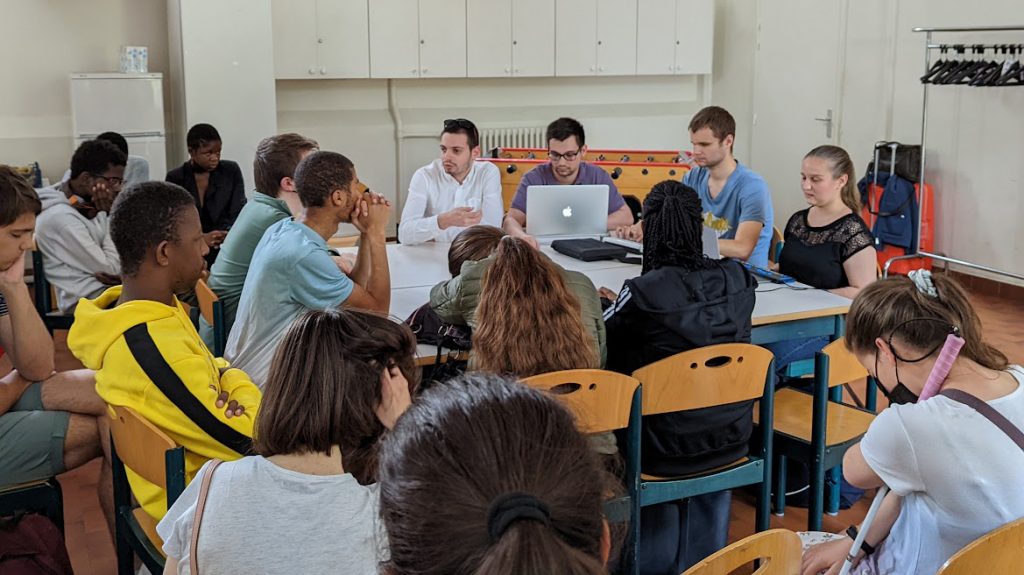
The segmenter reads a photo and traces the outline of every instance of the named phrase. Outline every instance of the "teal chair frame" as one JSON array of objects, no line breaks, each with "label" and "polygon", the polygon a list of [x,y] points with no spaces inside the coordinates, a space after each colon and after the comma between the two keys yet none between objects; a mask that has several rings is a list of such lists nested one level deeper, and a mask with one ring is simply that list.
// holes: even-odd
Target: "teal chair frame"
[{"label": "teal chair frame", "polygon": [[[638,508],[750,485],[758,485],[755,527],[758,532],[766,530],[770,527],[774,429],[773,425],[775,376],[774,358],[766,366],[763,391],[758,403],[759,415],[761,424],[759,437],[755,434],[751,439],[751,451],[746,461],[727,468],[685,477],[654,481],[644,480],[638,476]],[[635,558],[639,550],[640,532],[640,515],[638,509],[631,533],[633,538],[631,556]],[[631,437],[630,452],[641,453],[639,429],[635,437]],[[762,348],[750,345],[761,353],[768,353]],[[638,568],[638,563],[634,561],[633,566]]]},{"label": "teal chair frame", "polygon": [[[810,464],[809,484],[808,531],[820,531],[822,527],[822,515],[825,510],[825,491],[827,486],[828,513],[833,514],[838,511],[842,460],[847,450],[860,441],[861,436],[829,446],[826,441],[828,401],[839,403],[846,407],[874,414],[873,405],[868,409],[862,409],[842,402],[842,386],[828,387],[829,355],[820,351],[815,354],[814,382],[812,397],[811,443],[780,433],[775,434],[776,477],[775,508],[780,515],[785,508],[787,459],[795,459]],[[875,395],[871,389],[874,379],[868,376],[869,386],[868,398],[870,403],[874,403]]]},{"label": "teal chair frame", "polygon": [[[165,565],[164,556],[151,542],[142,527],[134,517],[133,512],[136,507],[134,503],[124,464],[118,456],[112,436],[110,440],[112,461],[116,534],[116,552],[118,567],[118,575],[134,575],[136,572],[134,556],[138,556],[146,566],[150,573],[162,573]],[[180,446],[165,452],[165,459],[167,504],[168,508],[174,503],[184,490],[186,485],[184,448]]]},{"label": "teal chair frame", "polygon": [[54,330],[67,330],[71,328],[75,316],[63,314],[59,310],[54,312],[52,303],[50,284],[45,274],[42,252],[37,249],[32,251],[33,273],[33,283],[35,299],[35,306],[46,328],[52,337]]}]

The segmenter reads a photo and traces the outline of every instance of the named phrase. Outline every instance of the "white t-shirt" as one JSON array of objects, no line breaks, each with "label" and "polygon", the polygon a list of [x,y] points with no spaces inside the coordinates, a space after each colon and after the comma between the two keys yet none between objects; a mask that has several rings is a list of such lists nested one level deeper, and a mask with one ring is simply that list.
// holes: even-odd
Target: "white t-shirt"
[{"label": "white t-shirt", "polygon": [[[259,455],[219,465],[211,483],[199,538],[199,568],[201,573],[253,573],[293,575],[301,573],[331,573],[376,574],[381,561],[387,558],[385,536],[378,519],[378,492],[376,486],[362,487],[351,474],[320,476],[304,474],[282,468]],[[206,463],[156,528],[164,542],[163,549],[166,554],[178,558],[178,575],[190,574],[190,543],[195,507],[203,477],[208,469]]]},{"label": "white t-shirt", "polygon": [[437,221],[438,215],[458,207],[468,207],[482,211],[481,224],[501,227],[504,212],[500,176],[497,166],[488,161],[474,161],[469,173],[461,184],[444,171],[442,160],[438,159],[416,171],[411,179],[399,226],[399,241],[404,244],[416,244],[434,240],[441,242],[451,242],[465,227],[451,227],[441,231]]},{"label": "white t-shirt", "polygon": [[[942,396],[937,396],[919,403],[892,406],[878,415],[861,442],[862,452],[868,464],[895,493],[903,497],[899,516],[886,539],[876,553],[858,566],[857,573],[888,574],[935,573],[946,560],[970,542],[998,527],[1024,516],[1024,452],[1001,430],[971,407]],[[1009,370],[1018,382],[1017,390],[988,403],[1020,429],[1024,429],[1024,368],[1012,365]]]}]

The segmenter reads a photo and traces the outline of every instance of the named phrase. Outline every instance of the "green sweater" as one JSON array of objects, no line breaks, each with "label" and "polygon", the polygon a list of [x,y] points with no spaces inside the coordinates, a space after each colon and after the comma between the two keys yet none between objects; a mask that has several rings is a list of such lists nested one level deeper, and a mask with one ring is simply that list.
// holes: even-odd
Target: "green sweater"
[{"label": "green sweater", "polygon": [[[430,305],[444,321],[476,328],[476,312],[480,297],[484,274],[494,260],[494,255],[482,260],[464,262],[459,275],[432,287],[430,295]],[[557,266],[569,290],[576,295],[581,305],[582,322],[596,346],[595,350],[603,368],[606,358],[606,335],[602,309],[595,287],[589,278],[580,272],[567,270]]]}]

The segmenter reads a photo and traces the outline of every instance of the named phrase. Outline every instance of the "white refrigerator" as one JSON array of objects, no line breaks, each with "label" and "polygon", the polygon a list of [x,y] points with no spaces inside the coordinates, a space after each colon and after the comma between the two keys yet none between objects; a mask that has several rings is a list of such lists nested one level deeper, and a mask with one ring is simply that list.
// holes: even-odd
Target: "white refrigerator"
[{"label": "white refrigerator", "polygon": [[133,74],[113,73],[71,73],[70,79],[71,113],[75,149],[83,141],[94,138],[105,131],[119,132],[127,141],[130,154],[144,157],[149,161],[150,179],[163,181],[167,171],[166,143],[165,138],[162,73]]}]

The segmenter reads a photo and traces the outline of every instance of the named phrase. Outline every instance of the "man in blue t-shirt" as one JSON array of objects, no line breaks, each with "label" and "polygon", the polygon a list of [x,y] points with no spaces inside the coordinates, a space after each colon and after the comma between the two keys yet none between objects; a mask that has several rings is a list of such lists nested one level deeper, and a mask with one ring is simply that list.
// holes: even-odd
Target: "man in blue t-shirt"
[{"label": "man in blue t-shirt", "polygon": [[549,162],[538,166],[523,177],[512,200],[510,208],[504,219],[503,228],[509,235],[520,238],[537,248],[536,240],[526,232],[527,189],[531,186],[544,185],[607,185],[609,190],[608,215],[607,229],[611,230],[630,225],[634,218],[608,173],[599,167],[583,161],[586,151],[584,128],[577,120],[563,117],[548,125],[546,132]]},{"label": "man in blue t-shirt", "polygon": [[[234,325],[228,340],[225,355],[233,366],[246,372],[259,387],[265,384],[276,348],[291,323],[307,310],[346,306],[388,314],[390,305],[391,290],[384,231],[390,215],[390,204],[380,196],[369,192],[361,193],[353,163],[344,156],[333,152],[317,151],[305,157],[296,167],[294,180],[303,211],[293,219],[284,219],[269,227],[256,248],[245,280]],[[352,272],[344,273],[342,264],[333,259],[326,243],[342,222],[352,223],[360,232],[359,252]]]},{"label": "man in blue t-shirt", "polygon": [[[762,177],[741,164],[734,158],[732,149],[735,137],[735,121],[729,112],[717,106],[710,106],[699,111],[690,121],[689,130],[695,166],[683,177],[683,183],[697,191],[704,209],[705,225],[718,231],[720,252],[722,256],[743,260],[760,267],[767,268],[773,225],[773,210],[769,188]],[[633,226],[616,230],[616,235],[642,241],[642,221]]]}]

